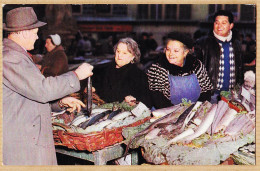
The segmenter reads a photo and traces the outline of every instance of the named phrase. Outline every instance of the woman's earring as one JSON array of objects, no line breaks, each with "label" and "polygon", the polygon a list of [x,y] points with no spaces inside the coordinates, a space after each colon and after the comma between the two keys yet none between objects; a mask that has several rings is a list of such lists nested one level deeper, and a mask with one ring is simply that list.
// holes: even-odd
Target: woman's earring
[{"label": "woman's earring", "polygon": [[131,60],[131,63],[134,64],[134,60]]}]

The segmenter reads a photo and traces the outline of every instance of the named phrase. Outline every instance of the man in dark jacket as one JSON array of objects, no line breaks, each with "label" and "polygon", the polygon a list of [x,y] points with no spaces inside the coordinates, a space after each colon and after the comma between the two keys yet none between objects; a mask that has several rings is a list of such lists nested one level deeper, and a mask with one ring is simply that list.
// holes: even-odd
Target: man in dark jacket
[{"label": "man in dark jacket", "polygon": [[214,15],[214,20],[213,31],[206,36],[201,38],[195,43],[194,48],[194,52],[198,58],[202,61],[206,68],[208,72],[209,77],[213,85],[213,88],[211,102],[216,103],[219,97],[220,91],[227,91],[233,88],[237,84],[243,84],[243,70],[241,47],[239,40],[235,38],[234,30],[232,33],[232,28],[234,27],[233,16],[232,12],[221,10]]}]

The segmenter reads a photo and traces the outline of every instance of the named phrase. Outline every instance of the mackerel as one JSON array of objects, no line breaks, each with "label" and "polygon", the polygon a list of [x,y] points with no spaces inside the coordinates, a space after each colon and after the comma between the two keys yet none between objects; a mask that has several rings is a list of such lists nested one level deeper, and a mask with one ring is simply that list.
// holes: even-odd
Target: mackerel
[{"label": "mackerel", "polygon": [[110,113],[111,113],[111,110],[107,110],[107,111],[101,113],[94,116],[88,121],[84,122],[81,126],[81,128],[86,129],[86,127],[90,126],[94,124],[99,121],[99,120],[103,118]]},{"label": "mackerel", "polygon": [[119,109],[117,110],[116,110],[109,114],[108,119],[110,119],[110,120],[117,115],[123,110]]}]

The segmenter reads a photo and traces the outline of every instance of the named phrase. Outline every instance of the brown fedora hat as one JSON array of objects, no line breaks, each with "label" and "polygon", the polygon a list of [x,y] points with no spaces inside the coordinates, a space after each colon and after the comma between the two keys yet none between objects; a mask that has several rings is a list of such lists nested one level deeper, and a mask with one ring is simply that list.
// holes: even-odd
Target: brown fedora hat
[{"label": "brown fedora hat", "polygon": [[37,28],[43,26],[48,23],[39,21],[32,7],[20,7],[11,10],[7,12],[6,19],[6,23],[3,24],[3,29],[9,31],[19,31],[32,29]]}]

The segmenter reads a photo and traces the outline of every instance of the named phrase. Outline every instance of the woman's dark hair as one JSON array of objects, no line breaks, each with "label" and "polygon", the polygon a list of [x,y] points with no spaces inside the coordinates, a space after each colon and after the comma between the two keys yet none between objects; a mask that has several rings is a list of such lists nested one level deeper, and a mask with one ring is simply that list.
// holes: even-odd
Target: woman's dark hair
[{"label": "woman's dark hair", "polygon": [[50,39],[52,44],[55,46],[56,46],[51,37],[52,36],[48,36],[46,39],[46,40],[49,39]]},{"label": "woman's dark hair", "polygon": [[233,22],[234,19],[233,14],[229,11],[224,10],[221,10],[217,11],[214,15],[214,22],[217,16],[227,16],[229,20],[229,23],[233,23],[234,21]]},{"label": "woman's dark hair", "polygon": [[167,45],[169,41],[176,40],[182,43],[183,43],[184,47],[187,49],[192,49],[193,45],[193,40],[190,35],[186,33],[180,32],[174,31],[176,32],[170,32],[167,37],[166,45]]}]

